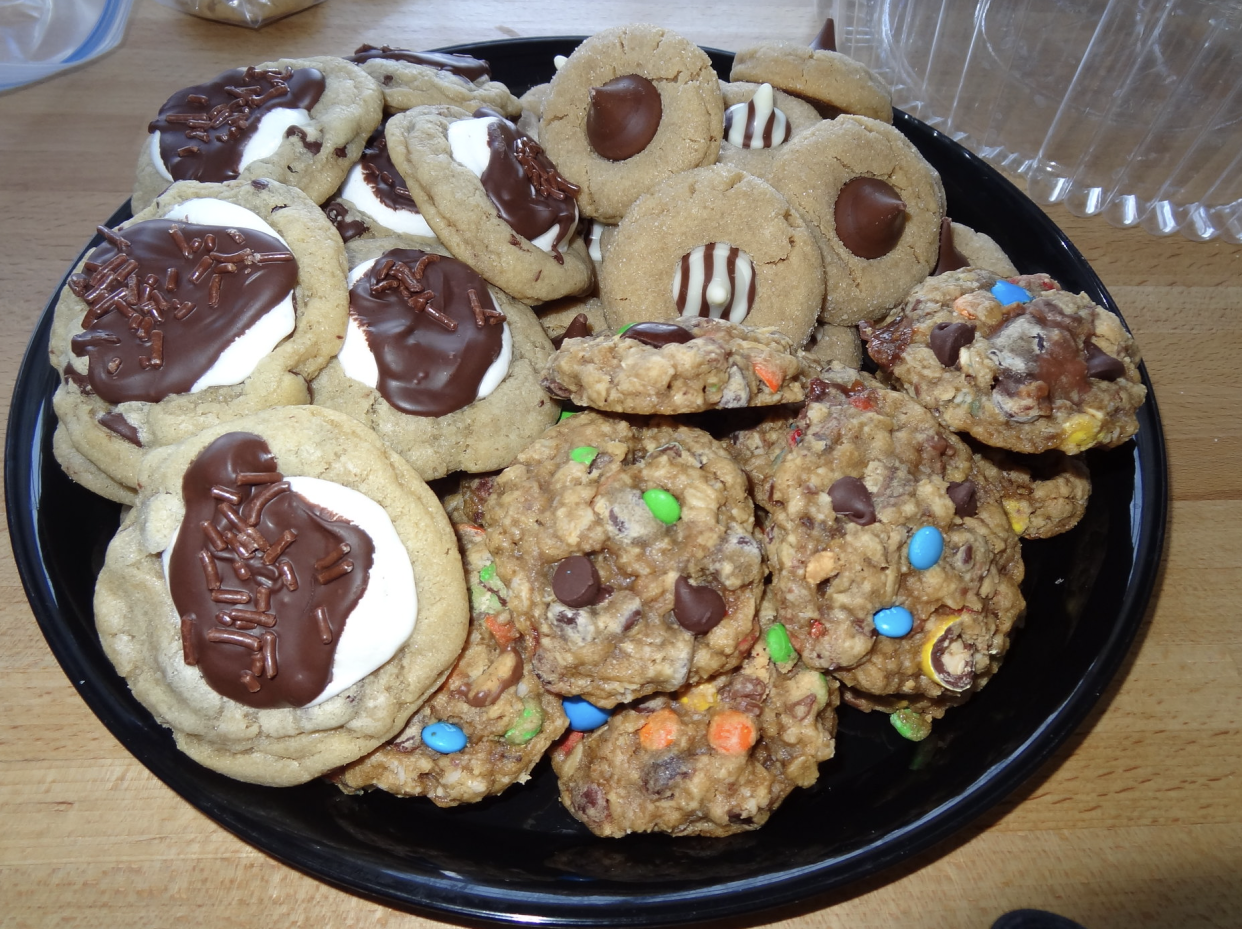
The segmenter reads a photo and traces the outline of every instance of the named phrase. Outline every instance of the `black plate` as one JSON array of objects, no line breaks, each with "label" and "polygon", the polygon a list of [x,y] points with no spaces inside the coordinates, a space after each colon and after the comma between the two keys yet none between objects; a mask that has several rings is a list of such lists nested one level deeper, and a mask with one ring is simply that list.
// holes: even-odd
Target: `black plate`
[{"label": "black plate", "polygon": [[[170,787],[225,828],[278,859],[346,890],[433,915],[570,925],[638,926],[705,920],[777,906],[874,874],[953,833],[1008,794],[1038,767],[1083,719],[1115,673],[1140,625],[1156,576],[1165,522],[1167,488],[1163,438],[1150,383],[1136,441],[1089,457],[1095,489],[1083,524],[1058,539],[1025,544],[1029,613],[1002,672],[975,700],[936,723],[932,737],[917,745],[899,738],[884,716],[842,709],[837,758],[823,765],[818,785],[795,793],[762,830],[725,839],[594,838],[561,808],[546,761],[529,785],[473,807],[445,811],[421,799],[398,799],[379,792],[353,798],[322,782],[282,789],[252,786],[209,772],[178,752],[171,738],[134,699],[101,650],[92,622],[92,587],[119,510],[68,481],[51,457],[53,372],[45,360],[54,297],[31,340],[13,395],[5,455],[8,517],[16,561],[36,618],[61,665],[88,705],[131,752]],[[915,119],[897,112],[895,122],[942,174],[952,218],[993,236],[1023,272],[1045,271],[1115,312],[1114,303],[1082,256],[1036,206],[984,162]],[[518,39],[455,48],[491,60],[495,76],[519,92],[551,76],[553,54],[570,54],[579,39]],[[728,73],[731,55],[711,52],[718,73]],[[109,226],[130,215],[124,207]]]}]

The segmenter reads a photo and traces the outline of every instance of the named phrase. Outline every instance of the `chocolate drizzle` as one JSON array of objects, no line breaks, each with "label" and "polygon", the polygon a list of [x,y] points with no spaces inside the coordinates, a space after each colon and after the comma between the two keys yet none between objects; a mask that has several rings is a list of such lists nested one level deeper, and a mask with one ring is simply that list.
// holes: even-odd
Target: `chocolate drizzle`
[{"label": "chocolate drizzle", "polygon": [[357,49],[354,55],[348,56],[346,60],[358,64],[375,59],[383,59],[411,63],[454,74],[468,82],[490,79],[491,75],[489,62],[466,55],[428,52],[419,52],[385,46],[377,47],[365,43]]},{"label": "chocolate drizzle", "polygon": [[[331,680],[335,649],[348,617],[366,590],[374,555],[373,541],[362,529],[291,491],[265,441],[252,433],[228,433],[208,445],[187,469],[181,486],[186,510],[168,565],[169,588],[180,619],[185,663],[198,665],[211,688],[229,698],[255,708],[303,706],[315,699]],[[324,642],[325,620],[332,641]]]},{"label": "chocolate drizzle", "polygon": [[383,125],[370,136],[364,149],[360,162],[362,178],[381,203],[391,209],[419,213],[417,205],[411,196],[408,185],[394,165],[388,152]]},{"label": "chocolate drizzle", "polygon": [[586,134],[591,147],[602,157],[611,161],[623,161],[645,150],[658,131],[662,116],[662,101],[658,90],[650,80],[637,74],[627,74],[615,78],[598,87],[592,87],[589,92],[589,104],[586,120]]},{"label": "chocolate drizzle", "polygon": [[245,145],[254,134],[263,116],[277,108],[312,109],[326,88],[323,73],[311,68],[275,70],[250,68],[226,71],[210,82],[182,89],[169,98],[147,130],[160,133],[159,147],[163,162],[174,180],[225,181],[238,178],[241,169],[240,162]]},{"label": "chocolate drizzle", "polygon": [[485,281],[461,261],[413,249],[393,249],[381,256],[350,290],[350,312],[364,332],[379,369],[377,390],[391,406],[410,415],[441,416],[465,407],[476,399],[481,381],[502,350],[504,314],[496,308]]},{"label": "chocolate drizzle", "polygon": [[216,361],[220,353],[293,290],[298,276],[297,262],[282,242],[264,233],[154,219],[132,225],[121,235],[100,227],[107,241],[91,254],[83,272],[69,278],[68,288],[88,305],[80,333],[72,337],[72,353],[88,358],[88,377],[92,390],[112,405],[131,400],[156,402],[172,394],[187,392]]}]

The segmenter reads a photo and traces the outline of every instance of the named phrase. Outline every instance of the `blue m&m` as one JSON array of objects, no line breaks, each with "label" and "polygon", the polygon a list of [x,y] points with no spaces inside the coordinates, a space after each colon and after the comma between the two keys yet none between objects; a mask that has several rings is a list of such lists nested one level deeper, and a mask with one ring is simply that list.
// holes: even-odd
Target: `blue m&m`
[{"label": "blue m&m", "polygon": [[576,731],[591,731],[603,725],[610,717],[610,712],[597,707],[581,697],[576,696],[563,698],[562,703],[563,709],[569,721],[570,728]]},{"label": "blue m&m", "polygon": [[992,295],[1004,306],[1016,303],[1025,303],[1031,299],[1030,295],[1024,288],[1005,280],[1000,280],[991,289]]},{"label": "blue m&m", "polygon": [[433,750],[441,754],[450,754],[460,751],[466,747],[468,740],[466,735],[461,728],[453,724],[445,722],[435,722],[424,727],[421,731],[421,736],[423,743]]},{"label": "blue m&m", "polygon": [[911,538],[908,547],[908,556],[911,566],[919,570],[926,570],[935,565],[942,555],[944,546],[942,534],[935,526],[925,526],[916,531]]},{"label": "blue m&m", "polygon": [[873,615],[873,623],[877,632],[881,635],[892,638],[900,638],[909,634],[913,627],[913,617],[909,610],[899,605],[895,605],[878,611]]}]

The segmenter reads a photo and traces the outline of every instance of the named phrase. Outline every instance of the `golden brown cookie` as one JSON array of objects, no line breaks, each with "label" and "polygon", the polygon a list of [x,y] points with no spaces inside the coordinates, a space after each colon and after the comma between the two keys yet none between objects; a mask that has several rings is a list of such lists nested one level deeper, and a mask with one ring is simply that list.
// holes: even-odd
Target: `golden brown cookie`
[{"label": "golden brown cookie", "polygon": [[811,104],[775,89],[771,85],[748,82],[722,82],[721,87],[726,108],[724,130],[718,161],[765,179],[781,147],[795,135],[817,124],[822,118]]},{"label": "golden brown cookie", "polygon": [[892,123],[891,93],[883,81],[862,64],[847,56],[831,50],[817,49],[790,42],[766,42],[737,51],[730,77],[731,81],[766,82],[787,93],[813,103],[829,119],[841,114],[861,115],[887,123]]},{"label": "golden brown cookie", "polygon": [[422,105],[453,105],[472,112],[480,106],[490,107],[509,117],[517,117],[521,111],[520,104],[503,83],[492,80],[489,62],[468,55],[436,52],[419,52],[385,46],[377,47],[365,44],[345,60],[356,64],[382,87],[385,110],[390,113],[401,112]]}]

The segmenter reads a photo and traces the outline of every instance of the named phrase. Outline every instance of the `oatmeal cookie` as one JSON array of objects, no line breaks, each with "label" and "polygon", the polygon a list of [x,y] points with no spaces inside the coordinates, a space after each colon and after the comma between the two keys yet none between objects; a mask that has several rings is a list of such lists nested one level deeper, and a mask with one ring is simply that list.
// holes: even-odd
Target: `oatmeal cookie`
[{"label": "oatmeal cookie", "polygon": [[521,111],[521,105],[504,84],[491,79],[489,62],[468,55],[436,52],[419,52],[385,46],[378,47],[363,44],[347,60],[358,65],[382,87],[385,110],[390,113],[401,112],[422,105],[450,105],[473,111],[480,107],[489,107],[508,117],[517,117]]},{"label": "oatmeal cookie", "polygon": [[364,427],[341,414],[307,406],[273,409],[206,430],[176,445],[151,451],[143,461],[140,496],[110,546],[96,587],[94,610],[102,646],[139,701],[173,732],[179,749],[213,770],[250,782],[280,786],[305,782],[367,753],[394,735],[447,674],[465,638],[468,614],[464,577],[451,529],[439,502],[417,475]]},{"label": "oatmeal cookie", "polygon": [[680,836],[721,836],[759,828],[795,786],[808,787],[818,779],[818,763],[834,756],[838,685],[819,672],[797,665],[777,665],[763,643],[756,645],[740,668],[674,694],[651,696],[618,712],[602,728],[584,735],[573,733],[551,754],[565,807],[596,835],[613,837],[635,832],[662,832]]},{"label": "oatmeal cookie", "polygon": [[374,429],[381,439],[428,480],[459,470],[481,472],[501,468],[557,419],[559,408],[540,388],[540,376],[553,348],[530,308],[488,284],[464,263],[448,256],[443,246],[423,240],[420,248],[410,248],[416,239],[361,239],[350,243],[350,319],[340,352],[310,384],[314,403],[349,414]]},{"label": "oatmeal cookie", "polygon": [[948,428],[969,434],[989,446],[1033,454],[1056,448],[1073,455],[1094,447],[1113,447],[1129,439],[1138,429],[1135,412],[1147,395],[1138,371],[1140,352],[1116,315],[1093,303],[1086,295],[1067,292],[1044,273],[1004,279],[984,270],[969,269],[929,278],[882,322],[862,328],[869,355],[913,397],[934,413]]},{"label": "oatmeal cookie", "polygon": [[812,103],[824,117],[834,118],[842,114],[859,115],[887,123],[892,123],[891,93],[885,83],[861,63],[833,50],[813,48],[790,42],[765,42],[737,51],[730,77],[731,81],[766,82],[788,94]]},{"label": "oatmeal cookie", "polygon": [[167,100],[149,127],[149,142],[140,153],[132,202],[134,213],[146,209],[159,193],[175,181],[219,182],[265,178],[300,188],[317,204],[327,199],[339,186],[382,116],[383,102],[381,87],[356,65],[342,59],[326,56],[275,61],[225,72],[208,83],[182,89]]},{"label": "oatmeal cookie", "polygon": [[801,363],[788,337],[773,329],[758,329],[715,318],[686,317],[670,323],[636,323],[619,334],[567,340],[549,361],[542,386],[554,397],[569,399],[579,406],[632,414],[674,414],[798,402],[803,399]]},{"label": "oatmeal cookie", "polygon": [[657,26],[633,24],[603,30],[581,43],[555,75],[542,110],[539,140],[564,175],[581,189],[579,203],[584,215],[616,224],[641,195],[672,174],[715,163],[721,147],[724,107],[719,82],[707,54],[684,38]]},{"label": "oatmeal cookie", "polygon": [[999,498],[1015,532],[1023,538],[1032,539],[1048,538],[1074,529],[1085,513],[1091,489],[1090,471],[1080,457],[1071,457],[1058,450],[1052,450],[1036,455],[1021,455],[974,444],[976,455],[984,460],[976,463],[999,491]]},{"label": "oatmeal cookie", "polygon": [[753,510],[743,474],[721,445],[700,430],[659,419],[648,424],[586,411],[567,418],[530,446],[499,476],[484,509],[488,545],[510,594],[509,606],[523,635],[538,634],[533,667],[547,689],[606,708],[655,692],[674,690],[738,665],[755,627],[755,612],[764,576],[761,552],[753,534]]}]

